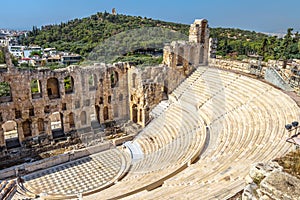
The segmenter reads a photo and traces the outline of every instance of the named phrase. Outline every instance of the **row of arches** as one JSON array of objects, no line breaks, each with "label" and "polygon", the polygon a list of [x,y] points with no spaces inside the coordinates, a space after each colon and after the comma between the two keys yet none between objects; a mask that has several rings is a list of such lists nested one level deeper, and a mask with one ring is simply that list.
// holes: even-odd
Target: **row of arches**
[{"label": "row of arches", "polygon": [[[68,121],[68,129],[69,131],[76,128],[75,119],[75,114],[72,112],[65,116],[59,112],[54,112],[49,116],[50,128],[48,122],[41,118],[37,119],[34,123],[28,119],[22,122],[17,122],[13,120],[7,121],[0,126],[0,128],[3,132],[3,138],[5,145],[7,149],[19,147],[21,146],[20,142],[29,138],[39,135],[45,134],[52,134],[53,139],[60,137],[65,135],[64,130],[67,124],[63,122]],[[87,115],[85,110],[80,113],[80,126],[83,126],[87,125]],[[33,135],[33,129],[37,129],[38,134]],[[51,130],[47,133],[47,127]]]},{"label": "row of arches", "polygon": [[[59,82],[57,78],[49,78],[47,81],[47,86],[46,84],[47,90],[47,94],[50,100],[51,99],[60,98]],[[41,98],[43,97],[42,86],[41,81],[37,79],[33,79],[30,83],[30,90],[32,98],[33,99]],[[11,87],[8,82],[1,82],[0,84],[0,98],[2,98],[2,102],[8,102],[8,96],[9,98],[10,96],[9,101],[12,101],[12,98]],[[65,94],[69,94],[74,92],[74,81],[73,77],[69,76],[68,76],[64,78],[64,82]]]},{"label": "row of arches", "polygon": [[132,107],[132,121],[135,123],[142,123],[143,121],[143,111],[142,109],[138,109],[138,106],[135,104],[133,104]]},{"label": "row of arches", "polygon": [[[46,135],[52,135],[53,139],[65,136],[65,132],[68,132],[77,129],[85,128],[91,125],[92,121],[96,120],[100,123],[104,123],[111,120],[120,118],[119,112],[123,113],[122,107],[118,104],[114,104],[110,106],[105,106],[95,105],[93,109],[84,110],[75,115],[76,114],[72,112],[68,113],[62,112],[55,112],[47,114],[47,118],[30,118],[26,120],[22,120],[20,117],[18,120],[11,120],[7,121],[0,125],[0,138],[1,136],[1,131],[4,131],[4,143],[8,148],[12,148],[20,146],[20,142],[28,139],[29,140],[37,136],[45,134]],[[142,121],[142,114],[140,117],[134,120],[135,122]],[[15,127],[9,129],[8,126]],[[3,144],[0,139],[0,147],[2,143]],[[121,118],[123,115],[121,113]]]},{"label": "row of arches", "polygon": [[[57,77],[52,77],[47,79],[46,87],[46,91],[47,95],[50,99],[60,98],[60,83]],[[2,103],[12,101],[12,97],[11,86],[9,82],[3,81],[4,82],[0,82],[0,103]],[[41,80],[37,79],[32,79],[30,82],[30,90],[32,98],[33,99],[42,98],[43,96],[43,90],[41,82]],[[75,92],[74,78],[73,78],[70,74],[63,79],[63,83],[65,91],[65,94],[71,94]],[[88,81],[89,85],[89,89],[92,90],[96,89],[97,83],[97,76],[94,74],[89,76]],[[116,81],[118,80],[117,78]]]},{"label": "row of arches", "polygon": [[[105,121],[110,119],[109,116],[109,110],[107,106],[104,106],[103,109],[103,120]],[[96,105],[95,108],[97,119],[99,123],[101,122],[100,117],[101,113],[100,112],[100,106]]]}]

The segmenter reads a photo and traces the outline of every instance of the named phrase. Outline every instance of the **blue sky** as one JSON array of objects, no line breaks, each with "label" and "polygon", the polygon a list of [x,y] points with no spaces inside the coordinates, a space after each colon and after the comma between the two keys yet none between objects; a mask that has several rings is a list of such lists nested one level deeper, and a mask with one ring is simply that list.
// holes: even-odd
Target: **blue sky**
[{"label": "blue sky", "polygon": [[168,0],[151,0],[147,1],[139,0],[49,0],[1,0],[0,23],[0,28],[19,29],[31,29],[33,25],[40,26],[48,24],[54,24],[77,18],[87,17],[98,12],[102,12],[106,11],[111,12],[112,8],[116,8],[118,13],[137,16],[145,16],[150,18],[182,23],[191,24],[195,18],[207,18],[211,27],[230,27],[265,32],[286,32],[287,28],[291,27],[296,30],[300,30],[300,0],[232,0]]}]

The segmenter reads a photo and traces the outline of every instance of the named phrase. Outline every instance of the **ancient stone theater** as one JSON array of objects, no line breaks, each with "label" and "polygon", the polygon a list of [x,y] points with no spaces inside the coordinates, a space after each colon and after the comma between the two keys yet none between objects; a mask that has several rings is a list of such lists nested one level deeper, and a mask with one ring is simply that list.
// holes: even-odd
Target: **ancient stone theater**
[{"label": "ancient stone theater", "polygon": [[277,87],[243,73],[222,69],[213,65],[214,43],[209,38],[208,20],[203,19],[194,21],[190,28],[188,41],[173,41],[164,47],[163,64],[152,67],[139,68],[130,63],[119,63],[111,64],[97,63],[87,66],[71,66],[57,70],[44,69],[24,70],[13,67],[8,57],[7,67],[1,69],[0,82],[7,86],[7,92],[0,99],[0,153],[2,160],[0,176],[2,192],[0,198],[23,199],[203,199],[228,199],[244,188],[246,184],[245,179],[252,163],[268,161],[285,154],[291,147],[284,141],[289,134],[284,130],[284,125],[294,120],[299,120],[300,110],[294,100]]}]

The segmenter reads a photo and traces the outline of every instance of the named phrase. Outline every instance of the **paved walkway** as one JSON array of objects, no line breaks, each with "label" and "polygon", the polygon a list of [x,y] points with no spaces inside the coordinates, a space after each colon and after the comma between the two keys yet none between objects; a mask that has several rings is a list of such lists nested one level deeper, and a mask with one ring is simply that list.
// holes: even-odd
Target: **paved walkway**
[{"label": "paved walkway", "polygon": [[116,149],[95,154],[75,161],[53,167],[45,170],[39,171],[29,175],[22,177],[24,181],[24,186],[32,192],[36,194],[59,195],[76,195],[76,194],[89,192],[100,189],[105,186],[110,184],[117,180],[122,174],[126,165],[126,160],[124,156]]}]

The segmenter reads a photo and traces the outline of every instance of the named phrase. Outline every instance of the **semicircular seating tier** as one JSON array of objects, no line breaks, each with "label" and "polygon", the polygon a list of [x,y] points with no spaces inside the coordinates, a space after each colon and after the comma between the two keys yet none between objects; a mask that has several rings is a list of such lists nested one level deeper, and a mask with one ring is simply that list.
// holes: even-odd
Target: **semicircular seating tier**
[{"label": "semicircular seating tier", "polygon": [[112,185],[120,179],[128,170],[131,161],[129,156],[117,148],[112,148],[112,149],[78,159],[46,169],[35,172],[21,177],[22,181],[18,181],[18,192],[21,197],[30,197],[34,199],[37,197],[41,197],[43,199],[73,199],[78,197],[78,194],[86,195],[92,193],[102,190]]},{"label": "semicircular seating tier", "polygon": [[284,125],[295,120],[299,120],[300,112],[299,108],[290,97],[272,86],[257,80],[242,75],[207,67],[198,67],[196,71],[185,80],[169,97],[169,106],[160,114],[131,142],[126,145],[132,152],[133,162],[128,174],[121,180],[114,185],[100,192],[84,197],[88,199],[110,199],[117,198],[140,199],[175,199],[179,197],[183,199],[226,199],[242,189],[245,185],[244,179],[247,174],[252,163],[264,161],[268,161],[284,154],[290,149],[290,145],[285,142],[288,133],[284,131]]}]

